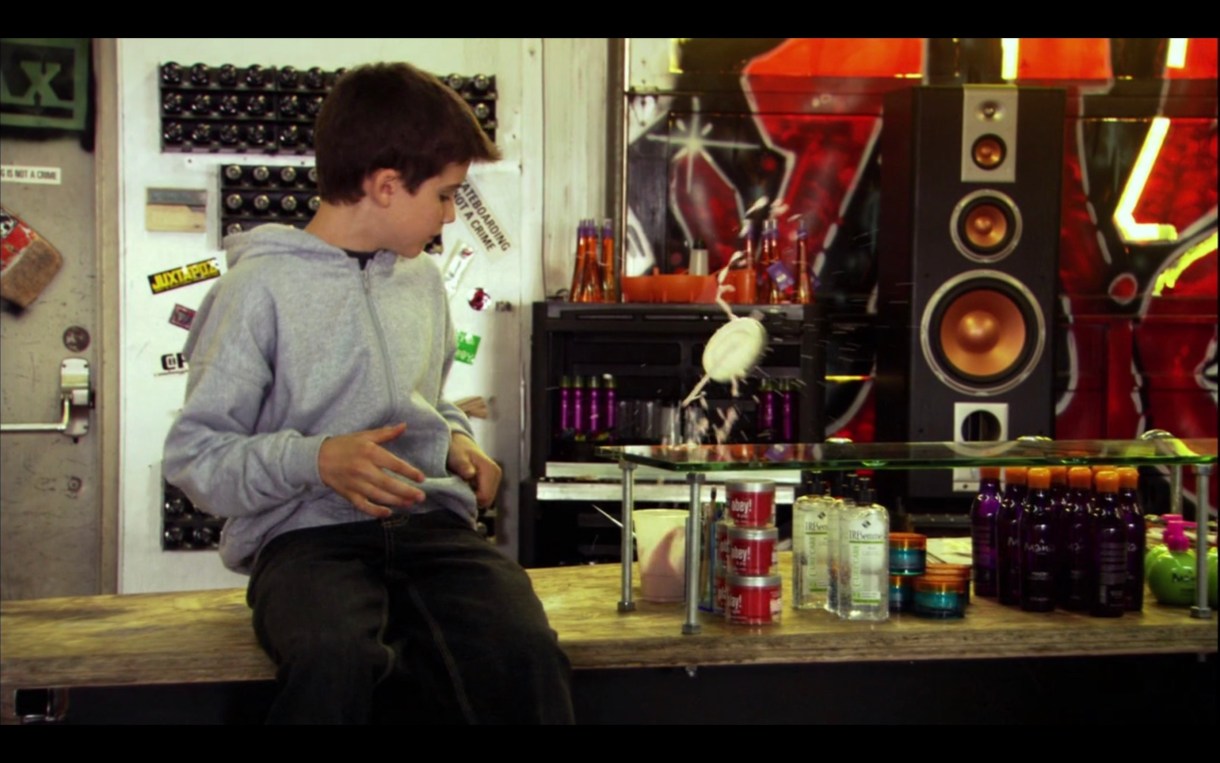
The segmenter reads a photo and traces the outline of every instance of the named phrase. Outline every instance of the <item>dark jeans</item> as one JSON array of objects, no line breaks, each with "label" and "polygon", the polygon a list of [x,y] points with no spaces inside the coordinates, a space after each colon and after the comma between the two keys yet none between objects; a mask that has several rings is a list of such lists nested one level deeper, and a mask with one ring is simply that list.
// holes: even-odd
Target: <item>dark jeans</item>
[{"label": "dark jeans", "polygon": [[280,692],[270,711],[269,722],[330,723],[407,722],[570,723],[573,719],[569,685],[570,666],[522,567],[505,557],[458,516],[442,509],[432,513],[294,531],[275,538],[261,551],[248,587],[247,599],[254,612],[254,628],[260,644],[276,663]]}]

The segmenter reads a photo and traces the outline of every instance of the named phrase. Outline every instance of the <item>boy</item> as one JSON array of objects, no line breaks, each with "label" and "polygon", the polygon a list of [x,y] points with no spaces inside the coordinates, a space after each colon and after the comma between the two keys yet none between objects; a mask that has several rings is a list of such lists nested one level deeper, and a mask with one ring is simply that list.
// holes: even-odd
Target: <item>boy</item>
[{"label": "boy", "polygon": [[318,117],[315,139],[321,206],[305,231],[270,224],[226,240],[229,269],[203,301],[185,349],[191,363],[186,402],[166,441],[164,475],[205,511],[227,517],[220,554],[228,568],[251,574],[247,597],[259,642],[278,666],[279,691],[269,721],[362,723],[379,718],[391,703],[406,700],[412,717],[470,722],[570,722],[569,665],[524,572],[473,530],[478,505],[490,504],[500,483],[501,469],[475,444],[465,415],[440,397],[456,346],[440,271],[421,251],[455,217],[453,198],[471,162],[500,158],[464,102],[435,78],[406,64],[377,64],[350,70],[337,82]]}]

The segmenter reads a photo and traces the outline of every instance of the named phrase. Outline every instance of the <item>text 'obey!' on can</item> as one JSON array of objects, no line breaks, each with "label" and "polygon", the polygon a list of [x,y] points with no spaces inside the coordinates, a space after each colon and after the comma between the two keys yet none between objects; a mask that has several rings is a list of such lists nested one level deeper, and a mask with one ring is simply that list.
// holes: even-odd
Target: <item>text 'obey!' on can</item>
[{"label": "text 'obey!' on can", "polygon": [[735,525],[742,527],[754,527],[759,528],[773,526],[775,517],[775,482],[768,480],[740,480],[726,482],[729,514]]},{"label": "text 'obey!' on can", "polygon": [[729,576],[727,598],[725,611],[728,622],[733,624],[756,625],[780,623],[782,611],[782,578],[778,575],[770,576]]},{"label": "text 'obey!' on can", "polygon": [[774,527],[764,528],[740,527],[735,526],[727,528],[728,552],[728,574],[743,576],[768,576],[774,573],[778,564],[778,529]]}]

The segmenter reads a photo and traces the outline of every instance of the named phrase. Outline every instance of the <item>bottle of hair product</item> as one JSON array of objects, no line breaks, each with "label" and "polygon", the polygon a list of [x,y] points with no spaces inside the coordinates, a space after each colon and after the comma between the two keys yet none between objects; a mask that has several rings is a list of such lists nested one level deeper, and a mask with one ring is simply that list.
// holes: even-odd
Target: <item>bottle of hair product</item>
[{"label": "bottle of hair product", "polygon": [[793,602],[796,609],[818,609],[827,607],[829,590],[829,565],[827,559],[828,550],[829,524],[834,511],[835,500],[830,494],[828,482],[822,484],[822,494],[800,496],[793,505]]},{"label": "bottle of hair product", "polygon": [[759,442],[771,442],[776,440],[776,409],[777,395],[775,388],[777,381],[767,378],[763,378],[759,383],[758,407],[757,436]]},{"label": "bottle of hair product", "polygon": [[792,443],[796,441],[796,429],[797,419],[795,381],[790,379],[781,379],[776,381],[780,403],[779,408],[779,427],[780,433],[779,442]]},{"label": "bottle of hair product", "polygon": [[610,374],[603,374],[604,404],[603,429],[605,435],[604,439],[613,441],[617,439],[617,412],[616,381],[614,376]]},{"label": "bottle of hair product", "polygon": [[850,620],[881,621],[888,619],[889,607],[889,520],[887,510],[875,502],[875,491],[863,480],[864,486],[860,489],[855,507],[851,510],[847,520],[847,542],[849,579],[849,603],[843,616]]},{"label": "bottle of hair product", "polygon": [[558,431],[556,433],[558,439],[565,439],[571,436],[574,427],[572,416],[573,411],[572,390],[572,384],[569,376],[565,375],[561,378],[560,389],[560,410]]},{"label": "bottle of hair product", "polygon": [[1173,606],[1190,606],[1195,603],[1197,577],[1195,556],[1190,547],[1190,542],[1185,533],[1185,523],[1175,522],[1164,531],[1164,540],[1166,551],[1158,556],[1148,569],[1148,585],[1156,600],[1161,604]]},{"label": "bottle of hair product", "polygon": [[1174,524],[1179,524],[1184,521],[1183,516],[1179,514],[1161,514],[1160,519],[1163,524],[1163,528],[1161,532],[1162,543],[1147,550],[1144,559],[1145,580],[1146,580],[1153,564],[1160,556],[1169,552],[1165,540],[1171,533],[1171,529]]},{"label": "bottle of hair product", "polygon": [[599,378],[595,375],[590,375],[587,381],[587,403],[586,408],[587,424],[585,431],[589,440],[596,440],[601,437],[603,424],[601,420],[602,400]]},{"label": "bottle of hair product", "polygon": [[1050,492],[1052,500],[1052,504],[1057,515],[1061,514],[1063,505],[1066,499],[1069,489],[1068,478],[1067,474],[1068,470],[1066,466],[1051,466],[1049,469],[1051,477],[1051,485]]},{"label": "bottle of hair product", "polygon": [[572,416],[573,436],[575,440],[582,442],[585,438],[585,425],[586,425],[584,384],[582,376],[575,376],[571,387],[572,399]]},{"label": "bottle of hair product", "polygon": [[844,591],[844,587],[849,579],[846,564],[844,537],[848,514],[854,503],[852,492],[854,477],[848,477],[837,485],[839,495],[835,496],[828,527],[828,599],[826,610],[838,614],[843,611],[842,605],[847,597]]},{"label": "bottle of hair product", "polygon": [[586,269],[585,257],[587,253],[586,240],[588,221],[582,220],[578,226],[576,253],[568,297],[568,302],[580,302],[584,291],[584,283],[583,279]]},{"label": "bottle of hair product", "polygon": [[598,228],[595,220],[589,219],[587,223],[586,234],[584,239],[585,255],[583,259],[585,269],[582,279],[583,280],[581,298],[577,301],[593,303],[600,303],[604,301],[603,282],[603,274],[599,255]]},{"label": "bottle of hair product", "polygon": [[1092,539],[1089,529],[1089,516],[1092,500],[1092,471],[1087,467],[1074,467],[1069,470],[1069,491],[1061,512],[1062,544],[1059,595],[1059,606],[1065,609],[1080,611],[1087,609],[1095,586],[1093,562]]},{"label": "bottle of hair product", "polygon": [[1218,582],[1217,547],[1213,546],[1209,549],[1206,562],[1208,573],[1208,597],[1209,607],[1216,609],[1218,602]]},{"label": "bottle of hair product", "polygon": [[996,518],[997,566],[997,595],[1000,604],[1015,605],[1020,603],[1021,556],[1019,542],[1019,522],[1026,492],[1027,467],[1009,467],[1004,470],[1005,489]]},{"label": "bottle of hair product", "polygon": [[741,304],[754,304],[757,300],[757,291],[758,269],[754,240],[753,221],[746,218],[743,222],[741,235],[744,240],[743,248],[744,254],[743,263],[740,268],[745,271],[738,286],[740,292],[734,293],[734,302]]},{"label": "bottle of hair product", "polygon": [[797,279],[795,301],[799,304],[811,304],[814,300],[812,280],[808,255],[808,232],[804,219],[799,222],[797,237]]},{"label": "bottle of hair product", "polygon": [[1090,615],[1102,617],[1120,617],[1125,610],[1127,583],[1127,545],[1126,528],[1118,498],[1119,477],[1115,471],[1104,471],[1095,474],[1095,499],[1090,521],[1090,533],[1092,541],[1093,562],[1096,578],[1095,595],[1090,602]]},{"label": "bottle of hair product", "polygon": [[1120,483],[1119,494],[1119,501],[1121,512],[1126,529],[1127,549],[1126,574],[1126,592],[1125,607],[1126,611],[1142,611],[1145,582],[1144,569],[1144,558],[1146,551],[1146,528],[1143,513],[1138,494],[1139,473],[1137,468],[1123,467],[1118,470]]},{"label": "bottle of hair product", "polygon": [[1028,472],[1028,491],[1019,522],[1019,534],[1022,557],[1021,570],[1020,602],[1022,610],[1042,612],[1052,611],[1055,606],[1058,531],[1051,492],[1049,468],[1031,468]]},{"label": "bottle of hair product", "polygon": [[602,291],[604,301],[615,303],[620,302],[618,266],[616,258],[613,225],[613,220],[605,218],[601,230],[601,247]]},{"label": "bottle of hair product", "polygon": [[971,508],[972,544],[972,564],[974,580],[975,595],[992,597],[997,595],[997,539],[996,520],[1000,505],[1000,469],[996,467],[982,467],[980,471],[980,486]]}]

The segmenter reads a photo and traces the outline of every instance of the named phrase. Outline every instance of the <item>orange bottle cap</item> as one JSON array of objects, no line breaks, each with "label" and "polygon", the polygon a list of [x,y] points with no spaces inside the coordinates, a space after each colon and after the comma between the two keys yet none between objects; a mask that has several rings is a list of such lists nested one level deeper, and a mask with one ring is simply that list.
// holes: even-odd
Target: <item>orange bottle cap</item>
[{"label": "orange bottle cap", "polygon": [[1053,466],[1049,468],[1051,476],[1051,483],[1054,485],[1067,485],[1067,466]]},{"label": "orange bottle cap", "polygon": [[1026,484],[1028,467],[1009,467],[1004,470],[1005,481],[1009,483],[1018,484]]},{"label": "orange bottle cap", "polygon": [[1001,470],[999,467],[980,467],[980,479],[1000,479]]},{"label": "orange bottle cap", "polygon": [[1081,488],[1088,489],[1092,483],[1092,472],[1088,467],[1081,466],[1077,467],[1072,467],[1069,471],[1069,483],[1071,488]]},{"label": "orange bottle cap", "polygon": [[1138,489],[1139,474],[1138,469],[1131,467],[1123,467],[1118,470],[1119,479],[1121,487],[1125,489]]},{"label": "orange bottle cap", "polygon": [[1102,493],[1112,493],[1117,492],[1119,482],[1119,478],[1117,473],[1113,471],[1103,471],[1096,474],[1095,479],[1097,492]]},{"label": "orange bottle cap", "polygon": [[1030,488],[1037,489],[1049,489],[1051,482],[1051,471],[1047,468],[1035,467],[1028,470],[1028,484]]}]

